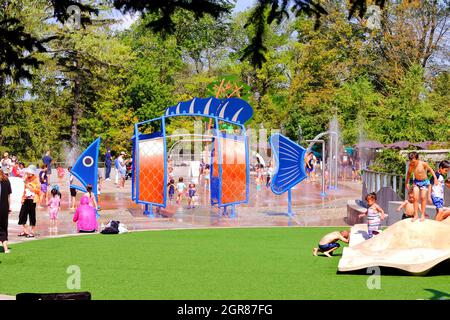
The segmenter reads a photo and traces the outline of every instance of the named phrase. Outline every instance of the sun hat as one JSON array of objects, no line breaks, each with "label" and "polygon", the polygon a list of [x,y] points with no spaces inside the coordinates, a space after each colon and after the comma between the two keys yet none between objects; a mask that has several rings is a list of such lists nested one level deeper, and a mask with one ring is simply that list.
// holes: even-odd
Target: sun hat
[{"label": "sun hat", "polygon": [[32,166],[30,166],[26,168],[22,171],[25,173],[35,175],[35,168],[34,170]]},{"label": "sun hat", "polygon": [[126,155],[126,152],[123,151],[119,154],[122,155]]}]

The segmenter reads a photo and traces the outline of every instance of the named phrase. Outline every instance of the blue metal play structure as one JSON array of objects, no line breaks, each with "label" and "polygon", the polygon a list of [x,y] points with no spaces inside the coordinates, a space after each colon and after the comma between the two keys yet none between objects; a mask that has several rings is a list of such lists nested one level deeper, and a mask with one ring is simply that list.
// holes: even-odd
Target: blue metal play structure
[{"label": "blue metal play structure", "polygon": [[[249,195],[249,185],[250,177],[248,144],[244,124],[253,116],[253,110],[249,104],[240,98],[217,99],[212,97],[209,98],[195,98],[167,108],[165,114],[161,117],[137,123],[134,130],[133,143],[133,152],[132,199],[138,204],[145,204],[145,214],[153,215],[153,207],[167,207],[167,191],[168,175],[167,140],[172,137],[166,133],[166,123],[168,119],[175,117],[205,117],[210,119],[213,123],[210,136],[212,145],[210,169],[211,193],[211,205],[217,205],[226,211],[227,207],[231,208],[232,216],[235,212],[235,204],[248,203]],[[229,133],[220,131],[220,121],[239,129]]]},{"label": "blue metal play structure", "polygon": [[101,139],[102,138],[98,138],[82,153],[76,161],[71,170],[71,174],[78,179],[82,183],[82,187],[75,185],[69,186],[86,193],[86,188],[88,184],[92,185],[93,192],[98,202],[98,162],[99,150]]},{"label": "blue metal play structure", "polygon": [[280,134],[275,134],[270,137],[270,145],[275,158],[276,167],[274,172],[274,176],[271,183],[271,189],[275,194],[280,195],[287,191],[288,193],[288,215],[292,217],[292,194],[291,189],[307,177],[305,170],[304,157],[305,157],[306,149],[297,144],[288,138]]}]

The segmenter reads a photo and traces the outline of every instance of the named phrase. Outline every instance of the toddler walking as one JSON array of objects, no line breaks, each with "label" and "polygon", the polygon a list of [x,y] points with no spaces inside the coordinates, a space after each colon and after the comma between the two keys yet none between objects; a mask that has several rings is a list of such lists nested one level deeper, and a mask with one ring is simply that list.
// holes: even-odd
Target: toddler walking
[{"label": "toddler walking", "polygon": [[58,215],[60,208],[60,203],[61,201],[59,193],[57,188],[53,188],[51,191],[51,197],[48,203],[49,212],[50,220],[50,225],[49,229],[52,230],[57,230],[57,223]]},{"label": "toddler walking", "polygon": [[169,200],[171,204],[174,198],[175,188],[175,184],[174,179],[170,179],[169,183],[168,184],[168,190]]},{"label": "toddler walking", "polygon": [[178,193],[177,200],[177,204],[181,204],[182,199],[184,191],[186,188],[186,186],[183,181],[183,177],[180,177],[177,186]]},{"label": "toddler walking", "polygon": [[193,197],[195,196],[196,190],[195,185],[194,183],[190,183],[188,187],[188,209],[193,208],[194,208],[193,201]]},{"label": "toddler walking", "polygon": [[383,209],[376,203],[377,198],[374,192],[367,195],[365,199],[368,205],[368,210],[364,213],[360,214],[359,217],[361,218],[367,215],[368,231],[369,238],[371,238],[375,235],[379,234],[380,230],[381,222],[387,215],[385,214]]}]

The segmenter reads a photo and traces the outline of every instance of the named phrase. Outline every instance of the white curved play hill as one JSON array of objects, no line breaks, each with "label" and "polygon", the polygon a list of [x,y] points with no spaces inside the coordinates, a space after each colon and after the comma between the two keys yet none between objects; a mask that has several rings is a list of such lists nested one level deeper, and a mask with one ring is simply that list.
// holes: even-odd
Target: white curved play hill
[{"label": "white curved play hill", "polygon": [[344,248],[342,257],[339,262],[338,269],[341,272],[346,272],[378,266],[397,268],[415,274],[421,274],[425,273],[438,264],[450,258],[450,218],[447,218],[444,222],[439,222],[432,220],[426,220],[422,222],[418,220],[414,222],[408,219],[397,222],[378,235],[371,239],[365,240],[367,237],[367,225],[356,225],[352,227],[349,247]]}]

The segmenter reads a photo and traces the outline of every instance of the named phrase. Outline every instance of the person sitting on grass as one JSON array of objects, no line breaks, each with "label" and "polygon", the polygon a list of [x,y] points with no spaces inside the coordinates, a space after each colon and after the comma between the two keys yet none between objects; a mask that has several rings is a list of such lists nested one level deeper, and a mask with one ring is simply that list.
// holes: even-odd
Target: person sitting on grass
[{"label": "person sitting on grass", "polygon": [[95,233],[98,228],[95,209],[89,204],[89,197],[83,196],[80,200],[80,204],[76,210],[75,214],[72,221],[77,223],[77,231],[80,233]]},{"label": "person sitting on grass", "polygon": [[402,220],[409,218],[413,218],[414,216],[414,194],[413,190],[410,190],[408,193],[408,199],[403,202],[397,209],[398,213],[399,212],[404,208],[405,210],[402,216]]},{"label": "person sitting on grass", "polygon": [[336,242],[338,241],[342,241],[346,243],[349,243],[349,232],[345,230],[343,231],[335,231],[330,233],[326,235],[320,240],[318,248],[317,247],[313,249],[313,255],[316,256],[319,251],[321,252],[328,257],[331,257],[332,253],[340,247],[340,244]]}]

